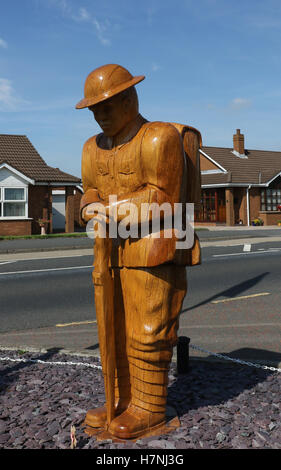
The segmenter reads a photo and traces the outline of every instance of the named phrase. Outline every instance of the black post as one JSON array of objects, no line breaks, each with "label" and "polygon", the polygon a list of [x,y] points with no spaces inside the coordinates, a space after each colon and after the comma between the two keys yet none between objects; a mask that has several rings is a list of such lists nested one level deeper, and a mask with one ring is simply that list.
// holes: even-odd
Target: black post
[{"label": "black post", "polygon": [[177,348],[177,373],[180,374],[185,374],[188,372],[189,366],[189,348],[190,338],[184,336],[180,336],[178,339]]}]

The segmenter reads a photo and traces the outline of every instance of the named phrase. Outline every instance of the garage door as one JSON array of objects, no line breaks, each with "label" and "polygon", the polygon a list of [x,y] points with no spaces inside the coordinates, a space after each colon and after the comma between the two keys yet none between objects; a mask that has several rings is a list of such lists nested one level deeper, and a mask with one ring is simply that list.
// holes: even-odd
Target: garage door
[{"label": "garage door", "polygon": [[52,197],[53,199],[52,208],[53,230],[60,230],[64,231],[65,229],[65,194],[55,194],[53,193]]}]

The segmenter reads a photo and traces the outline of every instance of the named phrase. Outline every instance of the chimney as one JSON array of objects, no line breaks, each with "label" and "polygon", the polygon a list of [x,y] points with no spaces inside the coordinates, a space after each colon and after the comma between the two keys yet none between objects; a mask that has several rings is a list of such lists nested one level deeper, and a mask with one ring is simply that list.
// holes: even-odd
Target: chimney
[{"label": "chimney", "polygon": [[240,129],[237,129],[236,132],[237,133],[233,135],[233,145],[234,151],[240,154],[240,155],[244,155],[245,151],[244,146],[244,135],[242,134],[240,134]]}]

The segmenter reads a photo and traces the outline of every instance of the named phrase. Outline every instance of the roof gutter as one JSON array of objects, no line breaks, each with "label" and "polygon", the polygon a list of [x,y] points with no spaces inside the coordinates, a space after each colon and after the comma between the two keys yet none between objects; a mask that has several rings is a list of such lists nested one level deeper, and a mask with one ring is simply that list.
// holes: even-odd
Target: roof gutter
[{"label": "roof gutter", "polygon": [[[202,188],[207,188],[226,187],[250,187],[248,188],[255,187],[268,187],[274,180],[280,176],[281,176],[281,172],[278,172],[273,178],[264,183],[232,183],[234,182],[226,183],[221,183],[205,184],[201,184]],[[204,175],[203,173],[200,174]]]},{"label": "roof gutter", "polygon": [[260,184],[254,183],[216,183],[212,184],[202,184],[201,186],[203,189],[208,188],[227,187],[246,187],[246,188],[250,186],[251,187],[268,187],[269,185],[269,183],[264,183]]},{"label": "roof gutter", "polygon": [[45,185],[52,186],[76,186],[80,184],[80,183],[76,181],[77,182],[73,182],[75,181],[71,182],[60,181],[56,182],[40,181],[38,183],[36,180],[35,184],[39,186],[47,186]]}]

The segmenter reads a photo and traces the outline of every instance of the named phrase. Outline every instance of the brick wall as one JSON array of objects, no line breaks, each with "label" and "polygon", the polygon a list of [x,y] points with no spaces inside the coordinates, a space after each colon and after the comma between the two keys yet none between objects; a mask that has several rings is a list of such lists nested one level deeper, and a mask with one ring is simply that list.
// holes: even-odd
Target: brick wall
[{"label": "brick wall", "polygon": [[81,198],[83,194],[77,187],[75,192],[74,199],[74,222],[75,226],[81,226],[80,213],[80,204]]},{"label": "brick wall", "polygon": [[[40,234],[41,232],[40,226],[37,222],[38,219],[43,218],[49,220],[51,219],[52,212],[51,211],[51,206],[52,204],[50,200],[49,187],[47,186],[37,186],[29,185],[28,199],[29,203],[29,207],[28,216],[33,219],[31,229],[33,234]],[[50,231],[50,224],[48,224],[46,232],[49,233]]]},{"label": "brick wall", "polygon": [[208,159],[201,154],[200,155],[200,167],[201,171],[212,170],[218,170],[219,168]]},{"label": "brick wall", "polygon": [[234,188],[234,202],[235,220],[235,224],[239,223],[239,220],[242,220],[243,224],[247,226],[247,203],[246,192],[246,188],[241,188],[237,187],[239,188]]},{"label": "brick wall", "polygon": [[[0,235],[20,235],[39,234],[41,233],[41,229],[37,221],[42,218],[50,221],[47,226],[46,233],[52,233],[52,188],[48,186],[39,186],[29,185],[28,190],[28,216],[30,220],[20,220],[0,221]],[[70,216],[70,228],[72,232],[73,216],[75,225],[79,226],[79,214],[80,200],[83,194],[76,188],[76,192],[71,201]],[[64,187],[55,189],[65,189]],[[71,187],[72,191],[75,188]]]},{"label": "brick wall", "polygon": [[250,225],[252,221],[255,218],[259,217],[260,207],[261,209],[260,202],[260,188],[252,188],[249,190],[250,200]]},{"label": "brick wall", "polygon": [[264,211],[260,211],[259,213],[259,217],[264,221],[264,225],[277,225],[278,222],[281,221],[281,212],[271,211],[266,212]]},{"label": "brick wall", "polygon": [[15,236],[20,235],[31,235],[31,225],[32,221],[30,220],[6,220],[8,221],[1,220],[0,223],[0,235],[4,236],[11,235]]},{"label": "brick wall", "polygon": [[66,186],[65,191],[65,231],[66,233],[70,233],[74,232],[74,188],[71,186]]},{"label": "brick wall", "polygon": [[233,188],[226,188],[225,192],[226,206],[226,225],[228,226],[232,226],[235,224],[234,207],[234,192]]},{"label": "brick wall", "polygon": [[[41,230],[37,221],[40,217],[49,220],[51,219],[51,205],[52,203],[50,198],[48,186],[39,186],[29,185],[28,190],[28,218],[32,220],[14,220],[0,221],[0,235],[21,235],[40,234]],[[47,233],[49,233],[51,228],[50,224],[47,225]]]}]

